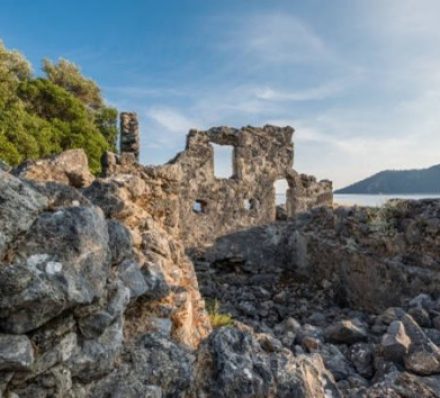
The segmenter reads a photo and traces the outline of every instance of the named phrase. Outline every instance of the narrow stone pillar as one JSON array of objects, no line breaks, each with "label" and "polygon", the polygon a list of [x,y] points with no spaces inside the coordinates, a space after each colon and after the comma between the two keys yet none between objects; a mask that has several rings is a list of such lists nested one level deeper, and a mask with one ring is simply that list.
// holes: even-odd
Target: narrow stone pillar
[{"label": "narrow stone pillar", "polygon": [[122,112],[120,115],[120,153],[130,153],[134,154],[136,161],[139,161],[139,148],[140,144],[139,125],[136,113],[130,112]]}]

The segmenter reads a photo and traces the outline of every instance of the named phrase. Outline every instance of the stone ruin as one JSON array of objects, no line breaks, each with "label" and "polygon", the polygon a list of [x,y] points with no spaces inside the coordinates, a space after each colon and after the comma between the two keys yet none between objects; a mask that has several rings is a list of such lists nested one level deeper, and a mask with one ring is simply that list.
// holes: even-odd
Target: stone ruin
[{"label": "stone ruin", "polygon": [[[331,203],[331,185],[292,171],[292,129],[267,126],[261,129],[247,127],[240,130],[222,128],[190,132],[186,149],[165,165],[153,167],[139,165],[136,150],[125,147],[120,155],[108,153],[104,159],[104,178],[91,176],[83,150],[70,150],[53,158],[29,162],[9,172],[0,170],[0,397],[115,397],[303,397],[307,398],[344,397],[439,397],[440,385],[440,200],[394,201],[381,208],[316,206]],[[215,178],[211,143],[230,144],[234,147],[234,175],[226,179]],[[283,222],[275,222],[276,212],[273,183],[282,176],[290,183]],[[216,304],[209,317],[204,302]],[[219,314],[226,316],[227,328],[218,323]],[[126,122],[137,127],[133,114]]]},{"label": "stone ruin", "polygon": [[140,145],[139,126],[137,117],[137,113],[127,112],[122,112],[120,115],[120,146],[121,152],[125,152],[132,153],[135,157],[136,161],[140,160],[139,159],[139,149]]},{"label": "stone ruin", "polygon": [[[249,126],[238,129],[226,127],[215,127],[205,131],[191,130],[187,136],[186,148],[167,164],[153,168],[144,167],[154,176],[173,175],[173,194],[167,197],[168,208],[164,210],[172,225],[177,223],[183,242],[189,246],[200,246],[212,242],[218,237],[228,233],[258,225],[270,223],[277,219],[286,219],[315,207],[332,205],[332,184],[329,180],[318,181],[313,177],[298,173],[293,169],[294,147],[292,141],[294,128],[265,125],[262,129]],[[127,173],[138,160],[139,150],[139,130],[135,113],[121,113],[121,154],[119,158],[113,155],[106,157],[104,164],[105,174],[109,175],[122,170],[117,165],[125,164]],[[212,144],[232,146],[233,150],[232,166],[233,172],[230,178],[216,178],[214,171],[214,149]],[[288,184],[285,206],[277,209],[276,202],[275,182],[284,178]]]}]

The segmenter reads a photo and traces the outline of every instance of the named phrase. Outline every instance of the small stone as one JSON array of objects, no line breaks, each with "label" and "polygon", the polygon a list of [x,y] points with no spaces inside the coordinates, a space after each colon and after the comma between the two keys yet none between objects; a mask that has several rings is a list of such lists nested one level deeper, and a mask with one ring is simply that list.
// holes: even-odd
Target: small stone
[{"label": "small stone", "polygon": [[22,371],[29,370],[34,361],[34,355],[32,345],[28,337],[23,335],[12,335],[0,334],[0,370],[17,371]]},{"label": "small stone", "polygon": [[291,317],[290,317],[285,320],[285,326],[286,330],[294,332],[298,331],[301,327],[301,325],[295,318]]},{"label": "small stone", "polygon": [[406,333],[411,341],[408,352],[404,357],[404,364],[406,369],[412,372],[422,375],[440,374],[440,350],[429,338],[418,325],[409,314],[402,317],[402,322],[405,328]]},{"label": "small stone", "polygon": [[430,295],[422,293],[417,296],[410,301],[409,304],[410,307],[418,307],[426,309],[428,309],[432,306],[433,302],[433,301]]},{"label": "small stone", "polygon": [[310,352],[313,352],[319,349],[320,345],[321,342],[317,339],[310,336],[305,336],[302,341],[302,346]]},{"label": "small stone", "polygon": [[407,335],[403,323],[400,321],[393,321],[388,328],[387,333],[383,337],[381,343],[381,350],[383,357],[387,360],[397,362],[401,360],[405,354],[409,351],[409,347],[411,343],[410,339]]},{"label": "small stone", "polygon": [[361,342],[355,344],[350,347],[350,358],[356,369],[359,374],[365,378],[369,379],[373,376],[374,372],[373,363],[374,357],[373,352],[373,348],[371,344]]},{"label": "small stone", "polygon": [[356,324],[351,320],[341,320],[327,327],[324,332],[324,335],[327,341],[335,343],[352,344],[357,342],[367,340],[367,334],[366,329]]},{"label": "small stone", "polygon": [[423,328],[428,328],[432,326],[429,314],[423,307],[419,306],[415,307],[413,307],[408,310],[408,314]]}]

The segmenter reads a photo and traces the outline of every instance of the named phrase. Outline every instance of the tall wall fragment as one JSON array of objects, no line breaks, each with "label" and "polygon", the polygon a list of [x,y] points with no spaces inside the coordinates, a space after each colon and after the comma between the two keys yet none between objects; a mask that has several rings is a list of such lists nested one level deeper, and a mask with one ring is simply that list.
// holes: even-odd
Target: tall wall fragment
[{"label": "tall wall fragment", "polygon": [[139,150],[140,144],[139,125],[136,113],[130,112],[122,112],[120,115],[120,153],[132,153],[137,161],[139,160]]},{"label": "tall wall fragment", "polygon": [[[160,207],[166,224],[173,225],[180,231],[181,238],[187,247],[199,246],[211,243],[218,237],[235,231],[273,222],[276,218],[275,181],[286,178],[288,185],[285,209],[286,217],[293,217],[296,213],[308,210],[313,207],[332,204],[332,186],[330,181],[317,182],[315,178],[298,173],[292,169],[294,149],[292,141],[293,128],[267,125],[261,128],[248,126],[240,129],[225,127],[216,127],[205,131],[191,130],[187,137],[186,149],[165,165],[156,167],[136,166],[157,182],[151,189],[152,193],[161,191],[162,197],[168,197],[167,201],[154,202]],[[228,178],[217,178],[214,173],[214,149],[212,144],[232,146],[233,175]],[[118,171],[129,172],[131,166],[127,159],[127,154],[123,152],[120,157],[107,156],[106,173],[112,173]]]}]

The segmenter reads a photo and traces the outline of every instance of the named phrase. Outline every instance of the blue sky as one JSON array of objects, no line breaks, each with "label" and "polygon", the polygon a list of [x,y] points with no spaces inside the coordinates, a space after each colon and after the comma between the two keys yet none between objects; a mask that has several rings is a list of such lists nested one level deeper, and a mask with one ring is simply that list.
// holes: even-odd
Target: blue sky
[{"label": "blue sky", "polygon": [[310,0],[306,1],[258,0],[226,0],[110,1],[0,0],[0,35],[7,47],[21,50],[33,64],[38,74],[42,58],[66,58],[80,65],[84,74],[98,81],[108,102],[123,110],[136,111],[140,117],[142,134],[142,163],[159,165],[184,148],[185,136],[189,128],[205,129],[217,125],[263,125],[267,123],[294,126],[295,169],[334,181],[339,187],[386,168],[416,168],[440,163],[440,0]]}]

